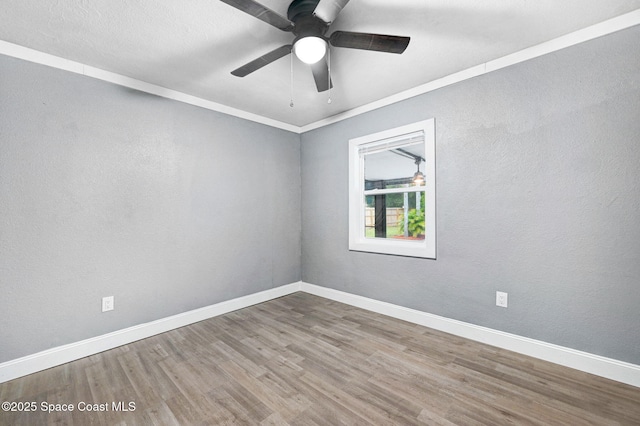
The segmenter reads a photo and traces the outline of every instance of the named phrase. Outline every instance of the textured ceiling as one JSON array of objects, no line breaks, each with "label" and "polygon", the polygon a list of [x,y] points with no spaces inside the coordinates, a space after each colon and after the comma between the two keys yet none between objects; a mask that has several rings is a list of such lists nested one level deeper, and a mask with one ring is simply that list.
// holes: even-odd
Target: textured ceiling
[{"label": "textured ceiling", "polygon": [[[482,0],[350,0],[330,29],[411,36],[410,45],[403,55],[337,48],[331,48],[331,71],[334,87],[331,91],[332,103],[328,103],[328,92],[317,93],[309,67],[294,59],[292,85],[290,56],[285,57],[243,78],[233,77],[230,71],[277,47],[292,42],[292,36],[216,0],[139,0],[133,1],[91,0],[3,0],[0,10],[0,39],[9,42],[171,89],[296,126],[303,126],[427,83],[445,76],[498,58],[640,8],[640,0]],[[285,16],[289,0],[261,0],[262,4]],[[294,108],[288,106],[293,93]]]}]

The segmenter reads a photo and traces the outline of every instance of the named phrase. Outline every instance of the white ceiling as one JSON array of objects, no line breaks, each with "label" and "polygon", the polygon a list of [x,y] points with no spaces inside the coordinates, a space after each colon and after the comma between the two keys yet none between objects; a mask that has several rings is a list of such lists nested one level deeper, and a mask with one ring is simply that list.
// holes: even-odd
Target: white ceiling
[{"label": "white ceiling", "polygon": [[[327,103],[328,93],[317,93],[310,70],[298,60],[294,61],[293,97],[294,107],[289,106],[291,95],[290,60],[287,56],[243,78],[232,76],[230,71],[277,47],[292,42],[292,36],[216,0],[2,0],[0,11],[0,40],[26,47],[181,92],[295,126],[303,126],[416,87],[445,76],[507,55],[635,10],[640,9],[640,0],[396,0],[350,0],[330,29],[411,36],[410,45],[402,55],[337,48],[331,48],[331,70],[334,87],[331,92],[332,104]],[[263,5],[285,16],[289,0],[261,0]]]}]

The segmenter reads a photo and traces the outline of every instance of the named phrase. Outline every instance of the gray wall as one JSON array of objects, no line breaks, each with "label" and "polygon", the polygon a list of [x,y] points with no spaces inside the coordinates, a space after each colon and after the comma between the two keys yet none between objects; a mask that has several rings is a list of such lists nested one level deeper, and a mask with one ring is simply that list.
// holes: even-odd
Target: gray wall
[{"label": "gray wall", "polygon": [[[50,68],[0,55],[0,362],[79,340],[300,280],[300,150],[299,135]],[[115,311],[101,314],[101,297],[115,295]]]},{"label": "gray wall", "polygon": [[[295,281],[305,281],[508,332],[640,364],[640,205],[640,28],[636,27],[449,87],[307,133],[302,136],[0,55],[0,362]],[[348,139],[435,116],[437,143],[438,260],[425,260],[348,251],[347,143]],[[495,290],[509,291],[509,309],[495,308]],[[116,311],[100,314],[100,298],[114,294]]]},{"label": "gray wall", "polygon": [[[640,26],[620,32],[379,109],[302,135],[302,280],[312,283],[588,352],[640,364],[640,48]],[[437,261],[348,251],[348,139],[432,117],[436,118],[437,172]],[[509,308],[495,307],[495,290],[509,292]]]}]

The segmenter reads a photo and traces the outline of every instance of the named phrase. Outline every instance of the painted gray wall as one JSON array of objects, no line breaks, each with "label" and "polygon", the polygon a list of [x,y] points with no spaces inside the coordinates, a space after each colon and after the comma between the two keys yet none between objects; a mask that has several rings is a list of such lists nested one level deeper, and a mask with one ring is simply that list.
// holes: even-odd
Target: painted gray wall
[{"label": "painted gray wall", "polygon": [[[426,94],[301,135],[302,204],[302,253],[303,281],[340,290],[519,335],[622,360],[640,365],[640,74],[640,26],[620,32]],[[433,117],[436,121],[437,181],[437,261],[348,251],[348,139]],[[509,308],[495,307],[495,290],[509,292]]]},{"label": "painted gray wall", "polygon": [[[0,55],[0,362],[200,307],[300,280],[300,150],[299,135],[51,68]],[[101,314],[101,297],[115,295],[115,311]]]},{"label": "painted gray wall", "polygon": [[[303,134],[298,135],[0,55],[0,362],[247,294],[300,280],[634,363],[640,363],[640,261],[640,172],[640,55],[637,48],[640,28],[633,28]],[[437,118],[438,259],[434,261],[347,251],[347,143],[350,138],[429,118]],[[509,309],[495,308],[495,290],[509,291]],[[100,314],[100,298],[115,295],[116,311]]]}]

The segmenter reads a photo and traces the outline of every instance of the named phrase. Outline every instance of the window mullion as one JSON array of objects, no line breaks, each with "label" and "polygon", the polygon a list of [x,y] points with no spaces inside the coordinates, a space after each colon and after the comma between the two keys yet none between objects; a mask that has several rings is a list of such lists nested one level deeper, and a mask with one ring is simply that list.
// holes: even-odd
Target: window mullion
[{"label": "window mullion", "polygon": [[412,187],[396,188],[380,189],[364,190],[363,193],[364,196],[379,195],[387,194],[402,193],[409,192],[407,193],[416,192],[425,192],[425,186],[414,186]]}]

